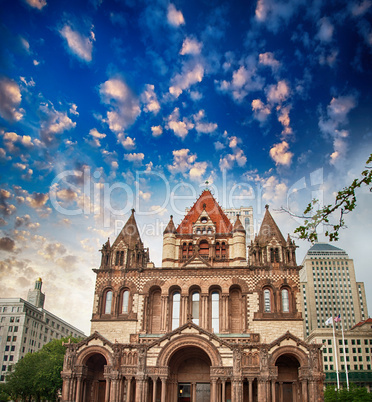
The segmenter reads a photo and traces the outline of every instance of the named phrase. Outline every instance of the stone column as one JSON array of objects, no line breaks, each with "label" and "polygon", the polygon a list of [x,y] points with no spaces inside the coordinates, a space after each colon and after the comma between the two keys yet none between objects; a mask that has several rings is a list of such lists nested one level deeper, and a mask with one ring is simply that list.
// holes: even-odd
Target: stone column
[{"label": "stone column", "polygon": [[136,392],[135,401],[138,402],[143,402],[144,387],[144,383],[145,381],[143,377],[141,378],[136,378]]},{"label": "stone column", "polygon": [[302,402],[308,402],[308,394],[307,385],[307,381],[306,379],[302,379],[301,381],[302,393]]},{"label": "stone column", "polygon": [[253,383],[252,379],[248,379],[248,389],[249,393],[248,398],[249,402],[253,402]]},{"label": "stone column", "polygon": [[229,296],[225,294],[222,294],[221,297],[222,301],[221,306],[222,317],[221,324],[221,332],[228,332],[229,328],[229,319],[228,302],[228,298]]},{"label": "stone column", "polygon": [[275,390],[276,385],[276,381],[277,380],[273,379],[271,381],[271,398],[272,402],[275,402],[276,400],[276,388]]},{"label": "stone column", "polygon": [[166,402],[166,378],[161,378],[161,402]]},{"label": "stone column", "polygon": [[200,321],[200,326],[203,328],[207,329],[208,327],[208,295],[202,294],[201,297],[201,303],[199,311]]},{"label": "stone column", "polygon": [[215,378],[211,379],[211,387],[210,400],[212,401],[216,401],[217,399],[217,394],[216,389],[217,379],[213,379]]},{"label": "stone column", "polygon": [[80,376],[78,378],[77,376],[77,381],[76,398],[76,402],[81,402],[81,376]]},{"label": "stone column", "polygon": [[152,378],[153,384],[153,396],[152,398],[153,402],[156,402],[156,398],[157,384],[157,378]]},{"label": "stone column", "polygon": [[129,378],[126,381],[126,402],[130,402],[131,396],[131,380],[133,379]]},{"label": "stone column", "polygon": [[181,294],[180,312],[180,326],[181,326],[187,322],[187,318],[188,314],[187,312],[188,302],[188,296],[182,295]]},{"label": "stone column", "polygon": [[220,402],[226,402],[226,380],[224,377],[222,380],[222,401]]},{"label": "stone column", "polygon": [[66,401],[71,400],[70,395],[71,377],[71,375],[70,374],[66,375],[67,374],[62,374],[63,383],[62,390],[62,401]]},{"label": "stone column", "polygon": [[168,296],[161,296],[161,332],[167,332],[168,320],[169,315],[168,312]]},{"label": "stone column", "polygon": [[283,401],[283,382],[279,382],[279,401]]},{"label": "stone column", "polygon": [[105,402],[109,402],[110,401],[109,397],[110,399],[110,380],[107,376],[106,378],[106,382],[105,393]]},{"label": "stone column", "polygon": [[192,400],[193,402],[196,401],[196,383],[194,383],[196,382],[192,383]]}]

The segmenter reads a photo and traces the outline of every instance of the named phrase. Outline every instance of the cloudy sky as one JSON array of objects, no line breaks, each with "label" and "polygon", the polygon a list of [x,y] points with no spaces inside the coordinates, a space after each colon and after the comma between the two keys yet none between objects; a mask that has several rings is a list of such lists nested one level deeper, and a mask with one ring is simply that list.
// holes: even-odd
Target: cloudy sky
[{"label": "cloudy sky", "polygon": [[[0,204],[0,296],[25,298],[36,278],[42,277],[47,309],[89,333],[95,275],[91,270],[100,264],[99,248],[108,236],[113,240],[133,208],[146,246],[150,247],[150,257],[158,267],[161,263],[162,232],[172,213],[179,224],[186,207],[190,207],[206,186],[205,181],[223,207],[254,206],[255,228],[259,228],[264,205],[268,204],[285,237],[299,224],[299,220],[275,211],[283,207],[300,214],[313,197],[330,204],[334,193],[360,174],[372,149],[372,0],[320,1],[291,0],[225,1],[210,0],[188,1],[95,0],[89,1],[5,0],[1,3],[0,40],[0,167],[1,171]],[[364,281],[372,312],[370,264],[372,221],[370,211],[371,195],[366,189],[358,192],[358,209],[347,217],[348,229],[342,231],[337,246],[344,248],[355,261],[357,280]],[[299,264],[310,244],[297,240]]]}]

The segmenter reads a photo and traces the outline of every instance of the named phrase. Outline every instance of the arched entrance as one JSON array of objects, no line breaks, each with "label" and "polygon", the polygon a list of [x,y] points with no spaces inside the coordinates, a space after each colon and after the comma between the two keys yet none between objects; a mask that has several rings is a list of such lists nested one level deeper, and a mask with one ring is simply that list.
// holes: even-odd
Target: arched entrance
[{"label": "arched entrance", "polygon": [[97,402],[105,400],[106,388],[106,381],[104,377],[104,368],[107,363],[106,358],[102,354],[96,353],[95,354],[88,356],[84,364],[86,367],[86,373],[84,386],[83,393],[84,396],[82,400],[89,402]]},{"label": "arched entrance", "polygon": [[169,366],[172,377],[171,382],[174,388],[172,393],[175,393],[176,398],[172,399],[178,402],[210,402],[210,371],[211,361],[206,352],[199,348],[194,346],[186,346],[176,351],[172,356],[169,363]]},{"label": "arched entrance", "polygon": [[298,371],[300,366],[300,362],[294,355],[290,354],[283,354],[276,359],[275,365],[278,369],[278,376],[276,384],[276,402],[301,402],[301,388],[298,379]]}]

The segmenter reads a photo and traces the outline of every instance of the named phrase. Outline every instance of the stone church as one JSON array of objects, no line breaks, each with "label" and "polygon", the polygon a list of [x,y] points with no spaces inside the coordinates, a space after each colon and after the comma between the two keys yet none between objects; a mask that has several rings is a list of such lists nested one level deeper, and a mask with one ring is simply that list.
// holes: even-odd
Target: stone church
[{"label": "stone church", "polygon": [[267,207],[259,233],[250,244],[247,259],[245,233],[239,215],[233,225],[208,189],[203,191],[177,228],[171,217],[163,236],[163,258],[161,267],[155,267],[140,237],[133,210],[132,214],[112,245],[109,240],[103,245],[101,263],[97,269],[91,332],[89,337],[77,344],[68,344],[62,374],[63,381],[62,402],[249,402],[310,402],[323,400],[323,374],[320,345],[303,342],[303,321],[300,302],[299,271],[295,255],[296,246],[289,236],[285,240]]}]

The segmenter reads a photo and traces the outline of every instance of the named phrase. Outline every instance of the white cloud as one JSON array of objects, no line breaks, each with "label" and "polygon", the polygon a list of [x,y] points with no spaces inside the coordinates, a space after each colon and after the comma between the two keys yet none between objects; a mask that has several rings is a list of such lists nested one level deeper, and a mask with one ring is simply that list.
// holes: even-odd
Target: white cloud
[{"label": "white cloud", "polygon": [[260,122],[260,123],[264,123],[267,119],[270,114],[271,114],[271,110],[269,106],[265,105],[260,99],[254,99],[252,102],[252,109],[254,113],[254,118]]},{"label": "white cloud", "polygon": [[277,85],[270,85],[267,89],[266,91],[267,95],[267,99],[270,103],[277,104],[281,103],[286,100],[289,96],[290,95],[290,91],[289,84],[284,80],[282,80],[277,83]]},{"label": "white cloud", "polygon": [[331,137],[333,140],[334,151],[330,156],[330,163],[334,165],[338,162],[342,161],[346,155],[348,131],[341,128],[348,123],[348,113],[357,106],[357,98],[353,95],[347,95],[345,96],[341,96],[337,98],[333,97],[330,103],[327,107],[327,116],[321,116],[318,123],[321,131],[327,136]]},{"label": "white cloud", "polygon": [[102,133],[99,133],[97,129],[95,128],[94,128],[90,130],[89,135],[93,136],[93,137],[98,139],[102,139],[106,137],[106,134]]},{"label": "white cloud", "polygon": [[151,196],[151,193],[149,192],[144,192],[140,190],[139,192],[139,196],[144,200],[146,201],[150,200]]},{"label": "white cloud", "polygon": [[273,176],[269,176],[271,177],[262,180],[263,193],[262,198],[267,201],[277,206],[284,205],[287,196],[288,188],[285,183],[279,181],[277,177]]},{"label": "white cloud", "polygon": [[203,121],[205,117],[205,112],[204,110],[200,110],[197,114],[193,115],[193,116],[195,123],[195,128],[198,133],[208,134],[212,133],[216,130],[218,126],[216,123],[212,123]]},{"label": "white cloud", "polygon": [[136,148],[135,141],[135,140],[128,136],[126,138],[125,135],[123,133],[119,133],[117,137],[118,137],[118,141],[127,151],[132,150]]},{"label": "white cloud", "polygon": [[270,150],[270,154],[271,158],[275,161],[276,165],[283,165],[288,166],[292,163],[291,162],[293,155],[294,154],[288,151],[289,147],[289,145],[286,141],[282,141],[282,143],[275,144]]},{"label": "white cloud", "polygon": [[235,101],[239,103],[243,101],[246,96],[251,92],[257,91],[262,89],[264,84],[264,79],[257,75],[257,71],[256,62],[252,57],[247,60],[247,66],[243,65],[233,72],[231,82],[224,80],[218,83],[217,87],[221,92],[225,92],[230,94]]},{"label": "white cloud", "polygon": [[204,74],[204,67],[199,63],[194,66],[188,64],[184,65],[183,70],[181,74],[177,74],[171,79],[172,85],[169,89],[169,92],[176,97],[179,97],[180,94],[194,84],[202,81]]},{"label": "white cloud", "polygon": [[267,52],[259,55],[259,63],[263,65],[271,67],[271,68],[274,72],[278,70],[281,65],[279,61],[275,59],[274,54],[271,52]]},{"label": "white cloud", "polygon": [[196,181],[200,181],[202,177],[205,173],[207,168],[207,162],[196,162],[197,157],[196,154],[190,154],[190,149],[182,149],[178,150],[173,150],[173,164],[168,166],[168,170],[173,174],[181,173],[184,177],[188,176],[192,180]]},{"label": "white cloud", "polygon": [[153,138],[154,137],[158,137],[162,135],[163,131],[162,127],[159,125],[157,126],[152,126],[151,129]]},{"label": "white cloud", "polygon": [[194,128],[194,124],[187,119],[188,118],[183,118],[183,120],[179,120],[180,118],[179,108],[175,108],[171,115],[168,118],[168,128],[173,131],[175,135],[183,139],[187,136],[188,132],[193,128]]},{"label": "white cloud", "polygon": [[130,153],[124,155],[124,159],[135,164],[142,164],[142,162],[144,158],[144,154],[142,153]]},{"label": "white cloud", "polygon": [[225,145],[219,141],[215,141],[217,142],[214,142],[214,146],[216,151],[219,151],[225,148]]},{"label": "white cloud", "polygon": [[5,77],[0,79],[0,114],[5,120],[12,121],[18,121],[22,118],[24,114],[24,110],[19,108],[22,98],[19,86],[16,82]]},{"label": "white cloud", "polygon": [[197,55],[201,53],[202,43],[199,42],[195,39],[188,37],[184,40],[180,53],[182,55],[190,54],[195,55]]},{"label": "white cloud", "polygon": [[[243,167],[246,164],[247,160],[246,156],[244,154],[243,150],[237,147],[233,147],[233,154],[228,154],[223,157],[220,158],[219,165],[221,171],[227,170],[231,170],[236,162],[239,167]],[[234,146],[234,140],[233,142],[232,146],[233,144]],[[230,143],[231,145],[231,140]]]},{"label": "white cloud", "polygon": [[147,112],[152,112],[156,115],[158,113],[160,109],[160,105],[157,99],[156,93],[155,93],[154,89],[154,85],[147,84],[144,91],[141,96],[141,100],[144,105],[144,111]]},{"label": "white cloud", "polygon": [[84,36],[78,31],[73,29],[70,25],[67,24],[59,31],[61,35],[67,42],[68,47],[71,52],[81,60],[87,62],[91,62],[92,59],[93,43],[95,39],[94,33],[91,29],[89,36],[90,37]]},{"label": "white cloud", "polygon": [[283,23],[288,23],[291,17],[296,13],[298,9],[301,5],[306,4],[305,0],[258,0],[255,12],[255,17],[258,22],[265,23],[265,27],[272,32],[276,32]]},{"label": "white cloud", "polygon": [[352,15],[355,17],[360,17],[364,15],[371,7],[372,5],[372,1],[368,0],[365,0],[360,3],[350,3]]},{"label": "white cloud", "polygon": [[14,132],[7,132],[3,133],[3,139],[4,145],[8,152],[12,153],[12,154],[20,152],[22,148],[30,149],[35,146],[34,145],[30,136],[26,135],[19,135]]},{"label": "white cloud", "polygon": [[174,5],[175,4],[170,3],[168,6],[167,19],[169,24],[175,27],[185,24],[184,18],[182,12],[177,10]]},{"label": "white cloud", "polygon": [[53,105],[44,103],[40,106],[40,110],[44,115],[44,121],[42,121],[41,126],[40,136],[42,140],[45,144],[51,144],[55,139],[57,134],[60,134],[67,130],[73,129],[76,125],[76,122],[73,122],[68,116],[66,112],[56,111]]},{"label": "white cloud", "polygon": [[45,6],[47,5],[47,4],[46,0],[25,0],[26,3],[32,7],[37,9],[40,10]]},{"label": "white cloud", "polygon": [[329,42],[332,40],[334,31],[334,27],[331,23],[327,17],[322,17],[318,22],[319,30],[316,36],[321,42]]},{"label": "white cloud", "polygon": [[282,134],[282,138],[286,138],[292,134],[293,132],[291,127],[290,126],[290,120],[289,113],[291,108],[292,107],[288,106],[281,108],[278,105],[278,120],[283,126]]},{"label": "white cloud", "polygon": [[129,87],[121,78],[112,78],[100,85],[99,90],[101,97],[101,101],[106,104],[110,105],[110,111],[107,112],[107,117],[106,122],[108,123],[110,130],[116,133],[124,131],[124,129],[134,123],[134,122],[141,112],[138,100]]}]

